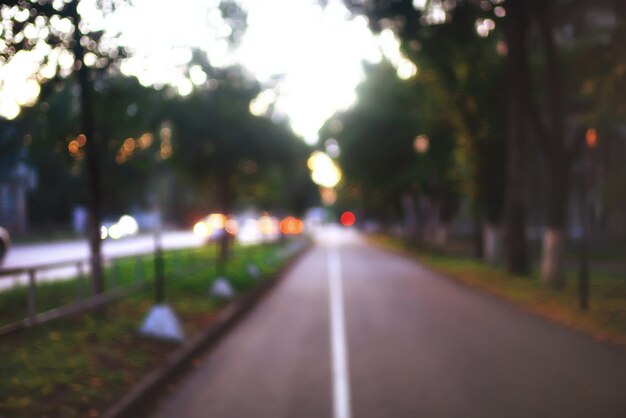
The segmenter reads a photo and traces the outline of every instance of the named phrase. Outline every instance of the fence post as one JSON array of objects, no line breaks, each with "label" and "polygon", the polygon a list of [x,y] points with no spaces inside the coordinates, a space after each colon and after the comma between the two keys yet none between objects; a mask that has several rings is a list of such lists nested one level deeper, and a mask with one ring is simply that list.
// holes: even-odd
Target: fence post
[{"label": "fence post", "polygon": [[115,289],[116,288],[118,272],[118,264],[115,259],[112,260],[111,269],[111,290]]},{"label": "fence post", "polygon": [[143,283],[144,279],[144,274],[143,261],[141,257],[137,257],[136,259],[135,268],[135,283]]},{"label": "fence post", "polygon": [[155,265],[155,300],[156,304],[162,304],[165,298],[164,289],[164,261],[162,247],[158,246],[155,251],[155,259],[154,257]]},{"label": "fence post", "polygon": [[76,298],[80,300],[81,299],[83,295],[84,285],[84,273],[83,264],[82,262],[78,262],[76,266],[77,268],[76,294]]},{"label": "fence post", "polygon": [[28,296],[27,307],[28,319],[29,325],[35,325],[36,305],[36,299],[35,295],[36,287],[35,289],[36,283],[36,270],[31,268],[28,272]]},{"label": "fence post", "polygon": [[170,258],[169,265],[169,272],[173,273],[175,274],[178,270],[178,265],[176,251],[170,251],[169,254]]}]

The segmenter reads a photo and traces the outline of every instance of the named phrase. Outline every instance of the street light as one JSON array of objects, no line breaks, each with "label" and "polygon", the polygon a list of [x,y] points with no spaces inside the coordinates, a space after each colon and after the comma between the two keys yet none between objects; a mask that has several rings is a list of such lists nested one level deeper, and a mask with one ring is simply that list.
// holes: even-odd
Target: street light
[{"label": "street light", "polygon": [[429,140],[428,136],[424,135],[418,135],[415,139],[413,144],[414,146],[415,151],[419,154],[423,154],[427,152],[429,147]]}]

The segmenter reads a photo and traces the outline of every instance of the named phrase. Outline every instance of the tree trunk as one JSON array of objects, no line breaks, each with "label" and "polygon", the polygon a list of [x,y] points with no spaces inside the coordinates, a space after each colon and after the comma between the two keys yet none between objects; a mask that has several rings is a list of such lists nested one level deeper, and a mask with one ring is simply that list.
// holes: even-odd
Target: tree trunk
[{"label": "tree trunk", "polygon": [[439,222],[435,228],[434,241],[435,248],[440,251],[444,251],[446,247],[448,238],[449,224],[444,222]]},{"label": "tree trunk", "polygon": [[473,223],[472,234],[472,250],[474,258],[481,260],[484,258],[484,232],[482,226],[482,218],[476,209],[474,212],[472,218]]},{"label": "tree trunk", "polygon": [[89,211],[88,236],[91,260],[91,286],[93,295],[104,292],[104,280],[102,268],[101,249],[101,237],[100,233],[101,223],[101,181],[99,163],[99,141],[95,134],[92,95],[93,88],[89,69],[84,63],[84,49],[80,42],[83,35],[80,29],[80,16],[76,9],[78,1],[74,1],[72,11],[74,26],[74,52],[77,65],[77,74],[80,90],[81,123],[82,133],[86,138],[86,163],[88,207]]},{"label": "tree trunk", "polygon": [[[217,174],[217,180],[218,194],[220,202],[220,209],[221,213],[227,216],[231,213],[234,193],[230,175],[226,172],[222,172]],[[232,239],[231,235],[224,229],[219,240],[219,251],[217,263],[219,268],[223,267],[225,263],[229,258]]]},{"label": "tree trunk", "polygon": [[428,197],[423,196],[419,196],[417,202],[417,221],[415,233],[415,241],[418,245],[422,245],[427,241],[427,237],[430,219],[432,213],[431,208],[432,205]]},{"label": "tree trunk", "polygon": [[546,229],[544,233],[542,245],[541,272],[542,281],[547,284],[556,289],[562,288],[565,283],[565,267],[566,227],[569,174],[568,166],[570,166],[564,158],[559,161],[552,161],[550,164],[550,194],[548,206],[548,220]]},{"label": "tree trunk", "polygon": [[556,289],[560,289],[565,285],[564,270],[565,237],[564,228],[547,227],[544,232],[542,246],[541,273],[542,281],[547,284]]},{"label": "tree trunk", "polygon": [[528,136],[525,117],[527,109],[527,103],[524,99],[528,85],[526,75],[528,67],[527,40],[528,21],[524,2],[512,1],[507,12],[505,33],[508,50],[507,63],[508,101],[508,153],[507,186],[504,211],[505,259],[508,271],[514,274],[527,275],[530,269],[526,239],[525,174],[525,143]]},{"label": "tree trunk", "polygon": [[501,242],[500,231],[498,225],[492,223],[486,222],[483,226],[483,250],[484,258],[485,262],[491,265],[497,264],[500,260],[500,252]]},{"label": "tree trunk", "polygon": [[[569,150],[565,143],[565,116],[562,83],[562,77],[555,38],[554,19],[554,1],[544,1],[536,3],[533,10],[538,11],[535,6],[540,6],[544,9],[535,15],[543,45],[547,82],[546,89],[547,93],[546,108],[545,112],[540,112],[534,101],[530,100],[533,107],[530,112],[535,127],[548,165],[549,183],[549,197],[547,219],[547,227],[544,233],[542,252],[541,269],[542,280],[554,288],[562,288],[565,282],[564,263],[566,236],[566,221],[569,185],[569,174],[571,163],[571,153],[575,148]],[[550,124],[543,126],[541,114],[548,114]]]},{"label": "tree trunk", "polygon": [[404,238],[408,246],[415,246],[417,243],[416,239],[417,235],[417,206],[414,198],[408,191],[402,195],[401,200],[403,215]]}]

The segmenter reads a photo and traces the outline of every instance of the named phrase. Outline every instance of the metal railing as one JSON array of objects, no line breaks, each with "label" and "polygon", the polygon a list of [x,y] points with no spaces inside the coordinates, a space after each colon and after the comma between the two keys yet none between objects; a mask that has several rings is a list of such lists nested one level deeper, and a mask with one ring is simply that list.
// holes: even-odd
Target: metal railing
[{"label": "metal railing", "polygon": [[[153,255],[143,255],[110,257],[103,260],[103,264],[108,273],[106,279],[109,290],[104,293],[92,295],[88,291],[89,269],[90,259],[77,259],[31,266],[11,268],[0,268],[0,302],[5,292],[17,291],[19,293],[26,289],[25,300],[26,304],[25,317],[11,322],[0,324],[0,336],[25,328],[40,324],[95,308],[117,299],[141,288],[145,282],[144,265],[145,260]],[[75,294],[74,301],[40,312],[38,308],[37,289],[42,282],[70,282],[75,281],[74,290]],[[118,267],[120,259],[133,260],[135,264],[134,275],[134,280],[126,286],[118,287]],[[13,280],[12,286],[7,284],[9,280]]]},{"label": "metal railing", "polygon": [[[25,303],[24,316],[20,318],[16,315],[8,320],[0,319],[0,336],[71,315],[91,310],[120,298],[140,289],[147,283],[146,277],[154,275],[156,251],[152,253],[143,253],[103,258],[106,276],[105,281],[108,290],[104,293],[93,295],[89,290],[89,270],[90,260],[86,258],[14,268],[0,268],[0,305],[5,299],[5,293],[17,289],[18,297],[22,297]],[[168,251],[167,273],[178,277],[184,273],[192,273],[196,271],[205,271],[215,263],[207,257],[207,247],[203,247],[182,252],[177,251]],[[74,280],[73,301],[51,308],[49,301],[42,309],[37,297],[37,291],[42,282],[61,281],[67,284]],[[283,247],[276,255],[279,259],[289,258],[306,246],[306,240],[296,240]],[[122,260],[130,272],[122,279],[119,269]],[[2,285],[13,279],[13,286]],[[72,292],[70,285],[65,290]]]}]

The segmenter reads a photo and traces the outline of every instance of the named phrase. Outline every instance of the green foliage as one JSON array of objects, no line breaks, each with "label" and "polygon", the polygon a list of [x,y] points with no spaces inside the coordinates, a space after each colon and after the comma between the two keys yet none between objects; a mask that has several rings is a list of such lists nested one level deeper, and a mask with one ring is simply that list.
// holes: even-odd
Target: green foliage
[{"label": "green foliage", "polygon": [[[77,205],[85,205],[85,148],[81,147],[77,153],[71,153],[67,147],[80,133],[75,98],[73,92],[76,86],[70,78],[48,82],[43,85],[39,105],[25,110],[16,122],[24,126],[20,139],[24,144],[22,152],[25,156],[24,161],[36,170],[37,185],[29,195],[29,215],[34,226],[67,224],[73,207]],[[128,210],[130,206],[145,206],[151,194],[149,184],[158,147],[156,140],[145,149],[136,142],[134,151],[122,162],[117,159],[126,138],[137,138],[146,133],[153,135],[156,117],[162,106],[162,92],[141,86],[135,78],[111,77],[99,80],[99,88],[94,95],[95,121],[96,132],[104,146],[99,150],[102,173],[105,173],[103,210],[108,216],[118,215]]]},{"label": "green foliage", "polygon": [[[406,192],[450,201],[450,211],[454,211],[453,201],[458,192],[458,180],[453,169],[453,156],[454,138],[448,119],[435,108],[421,79],[403,81],[398,78],[394,68],[387,62],[366,68],[367,80],[358,88],[358,103],[348,111],[336,115],[326,124],[321,133],[321,139],[334,138],[338,141],[341,151],[339,162],[345,175],[345,194],[356,198],[367,214],[381,218],[396,218],[399,213],[401,196]],[[415,151],[414,142],[417,134],[429,134],[429,149],[423,154]],[[333,130],[339,122],[341,130]]]},{"label": "green foliage", "polygon": [[[445,24],[429,24],[426,17],[428,9],[424,12],[415,9],[409,0],[391,3],[381,1],[366,9],[355,8],[356,12],[366,13],[370,19],[370,26],[376,31],[391,27],[401,40],[404,53],[418,65],[419,73],[415,82],[420,91],[419,113],[422,120],[423,133],[436,137],[446,136],[455,159],[448,167],[447,179],[456,181],[471,200],[476,210],[492,222],[499,221],[502,210],[505,182],[506,152],[505,147],[506,137],[503,65],[503,57],[497,53],[497,45],[500,40],[499,27],[486,39],[479,38],[475,29],[477,20],[490,14],[468,3],[459,2],[451,11]],[[449,185],[444,190],[451,190],[455,186]]]},{"label": "green foliage", "polygon": [[[176,346],[171,343],[157,341],[139,336],[136,331],[154,299],[150,279],[145,290],[108,305],[104,315],[96,316],[87,313],[53,322],[4,337],[0,341],[0,355],[3,359],[0,386],[0,414],[16,418],[37,416],[64,417],[88,416],[101,413],[153,369],[161,365]],[[209,246],[197,249],[170,251],[165,253],[167,301],[179,315],[188,336],[192,337],[209,326],[219,310],[226,303],[209,296],[209,287],[215,276],[215,252]],[[283,244],[270,244],[253,247],[235,247],[232,258],[226,267],[226,275],[241,296],[259,284],[259,280],[253,279],[247,272],[248,263],[253,262],[260,268],[261,281],[273,277],[289,260],[282,255]],[[37,301],[51,301],[63,293],[73,293],[73,283],[56,282],[40,287]],[[120,261],[116,267],[118,284],[129,284],[135,281],[136,267],[134,258]],[[7,303],[16,295],[3,291],[0,295],[1,318],[5,317]],[[152,277],[152,271],[148,268],[153,259],[143,258],[145,277]],[[109,270],[108,279],[110,284],[111,275]]]},{"label": "green foliage", "polygon": [[304,168],[306,148],[287,126],[250,113],[249,104],[260,92],[260,85],[240,68],[215,69],[204,63],[204,68],[211,78],[211,87],[198,89],[188,96],[171,100],[163,116],[172,123],[174,143],[173,165],[198,192],[195,197],[194,206],[207,212],[211,210],[230,211],[236,207],[255,202],[267,209],[283,205],[293,206],[290,196],[285,192],[293,188],[294,179],[302,180],[302,176],[288,176],[290,172],[301,172]]},{"label": "green foliage", "polygon": [[103,194],[106,198],[103,203],[103,211],[110,216],[118,216],[126,212],[131,208],[147,208],[154,204],[155,186],[155,173],[160,150],[159,131],[159,116],[162,111],[165,92],[142,86],[134,77],[109,77],[101,80],[99,89],[94,96],[94,103],[96,132],[100,136],[102,145],[101,154],[101,170],[103,174]]}]

